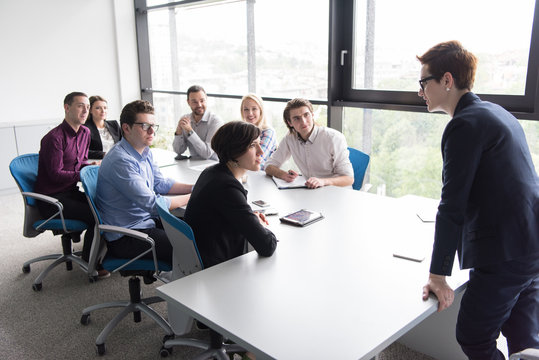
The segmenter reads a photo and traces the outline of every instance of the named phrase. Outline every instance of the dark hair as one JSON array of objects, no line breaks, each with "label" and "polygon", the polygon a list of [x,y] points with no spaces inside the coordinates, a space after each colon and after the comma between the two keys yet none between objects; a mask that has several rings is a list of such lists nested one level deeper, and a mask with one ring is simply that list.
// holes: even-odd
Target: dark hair
[{"label": "dark hair", "polygon": [[202,91],[205,95],[206,93],[203,87],[198,85],[192,85],[187,91],[187,99],[189,99],[190,92],[191,93]]},{"label": "dark hair", "polygon": [[102,97],[98,95],[94,95],[89,97],[90,106],[90,110],[88,116],[87,121],[93,121],[93,117],[91,111],[91,109],[94,103],[98,101],[102,101],[108,103],[107,100]]},{"label": "dark hair", "polygon": [[121,113],[120,118],[120,124],[123,125],[124,123],[132,127],[136,120],[136,114],[154,114],[154,108],[150,102],[143,100],[136,100],[124,106]]},{"label": "dark hair", "polygon": [[72,92],[65,96],[64,101],[64,105],[72,105],[73,102],[75,97],[82,96],[88,98],[88,97],[85,93],[81,92]]},{"label": "dark hair", "polygon": [[422,65],[427,65],[431,74],[439,81],[447,71],[452,74],[457,88],[471,90],[473,86],[477,64],[477,58],[470,52],[465,49],[459,41],[454,40],[437,44],[421,56],[416,56]]},{"label": "dark hair", "polygon": [[288,123],[290,120],[290,111],[301,107],[306,106],[308,107],[311,113],[314,113],[313,107],[310,101],[306,99],[300,98],[296,98],[287,102],[286,106],[283,112],[283,119],[287,127],[292,134],[294,132],[294,128]]},{"label": "dark hair", "polygon": [[261,132],[259,128],[253,124],[242,121],[232,121],[225,124],[218,129],[211,141],[211,147],[216,153],[221,163],[226,163],[229,161],[234,161],[246,152],[253,141],[259,137]]}]

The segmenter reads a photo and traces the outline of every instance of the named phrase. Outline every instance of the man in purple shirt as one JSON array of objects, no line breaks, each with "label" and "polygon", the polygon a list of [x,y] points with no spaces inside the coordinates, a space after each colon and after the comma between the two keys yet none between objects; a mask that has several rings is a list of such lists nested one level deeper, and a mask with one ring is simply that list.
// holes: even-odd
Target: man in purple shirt
[{"label": "man in purple shirt", "polygon": [[[94,232],[94,219],[84,194],[79,189],[77,184],[80,179],[80,168],[90,164],[87,162],[90,139],[90,133],[89,129],[81,125],[85,123],[89,112],[89,100],[87,95],[81,92],[72,92],[65,97],[64,101],[65,119],[61,124],[53,129],[42,138],[39,156],[38,174],[35,186],[36,192],[57,198],[63,205],[64,214],[69,218],[82,221],[89,225],[85,234],[81,259],[88,261]],[[53,215],[57,212],[57,208],[47,203],[38,202],[38,207],[43,216],[48,217]],[[72,233],[72,239],[76,242],[80,241],[80,233]],[[108,272],[102,269],[97,272],[100,277],[108,276]]]}]

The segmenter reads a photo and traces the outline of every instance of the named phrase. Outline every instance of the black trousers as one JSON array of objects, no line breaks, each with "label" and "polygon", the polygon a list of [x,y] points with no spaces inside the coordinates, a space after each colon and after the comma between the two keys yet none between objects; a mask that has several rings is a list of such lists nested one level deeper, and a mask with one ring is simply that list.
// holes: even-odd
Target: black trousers
[{"label": "black trousers", "polygon": [[[150,248],[149,244],[143,241],[128,236],[124,236],[114,241],[107,241],[107,252],[114,257],[123,258],[131,258],[135,257],[144,251]],[[149,235],[154,240],[157,259],[168,264],[172,264],[172,259],[173,249],[160,221],[156,219],[156,227],[147,229],[133,229]],[[151,251],[142,258],[149,259],[153,259]]]},{"label": "black trousers", "polygon": [[[62,204],[64,208],[63,210],[64,218],[78,220],[85,222],[89,226],[85,233],[83,247],[81,256],[84,261],[88,261],[93,240],[95,223],[94,218],[84,193],[75,188],[71,190],[50,195],[51,196],[58,199]],[[37,206],[42,216],[49,217],[56,213],[58,209],[52,205],[41,201],[37,201]]]},{"label": "black trousers", "polygon": [[504,359],[503,355],[496,347],[496,341],[501,331],[507,340],[508,350],[510,354],[529,348],[539,348],[539,253],[525,258],[479,268],[472,269],[466,291],[463,296],[458,317],[456,333],[457,339],[465,354],[471,359]]}]

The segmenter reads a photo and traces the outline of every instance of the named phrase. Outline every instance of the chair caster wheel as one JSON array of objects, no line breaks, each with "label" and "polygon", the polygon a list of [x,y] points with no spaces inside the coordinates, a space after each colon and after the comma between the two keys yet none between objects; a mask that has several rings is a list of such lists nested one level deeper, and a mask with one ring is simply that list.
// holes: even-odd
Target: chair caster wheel
[{"label": "chair caster wheel", "polygon": [[42,287],[42,284],[40,283],[36,284],[34,284],[32,285],[32,289],[35,291],[41,291]]},{"label": "chair caster wheel", "polygon": [[96,344],[96,351],[99,356],[103,356],[104,355],[106,351],[105,345],[104,343],[102,344]]},{"label": "chair caster wheel", "polygon": [[66,269],[67,271],[71,271],[73,268],[72,262],[70,261],[66,261]]},{"label": "chair caster wheel", "polygon": [[82,315],[82,316],[80,321],[82,325],[88,325],[90,322],[90,314],[86,314]]},{"label": "chair caster wheel", "polygon": [[89,278],[89,282],[92,283],[94,283],[98,281],[98,276],[90,276]]},{"label": "chair caster wheel", "polygon": [[24,273],[30,273],[30,265],[26,265],[22,267],[23,274]]},{"label": "chair caster wheel", "polygon": [[163,346],[160,351],[160,356],[163,358],[165,358],[172,354],[172,348],[168,349]]}]

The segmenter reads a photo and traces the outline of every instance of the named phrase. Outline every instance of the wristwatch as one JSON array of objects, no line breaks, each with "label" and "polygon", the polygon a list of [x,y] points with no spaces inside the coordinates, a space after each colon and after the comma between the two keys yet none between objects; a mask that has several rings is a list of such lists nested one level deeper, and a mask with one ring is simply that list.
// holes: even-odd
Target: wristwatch
[{"label": "wristwatch", "polygon": [[193,134],[193,130],[191,130],[187,133],[187,137],[189,137]]}]

